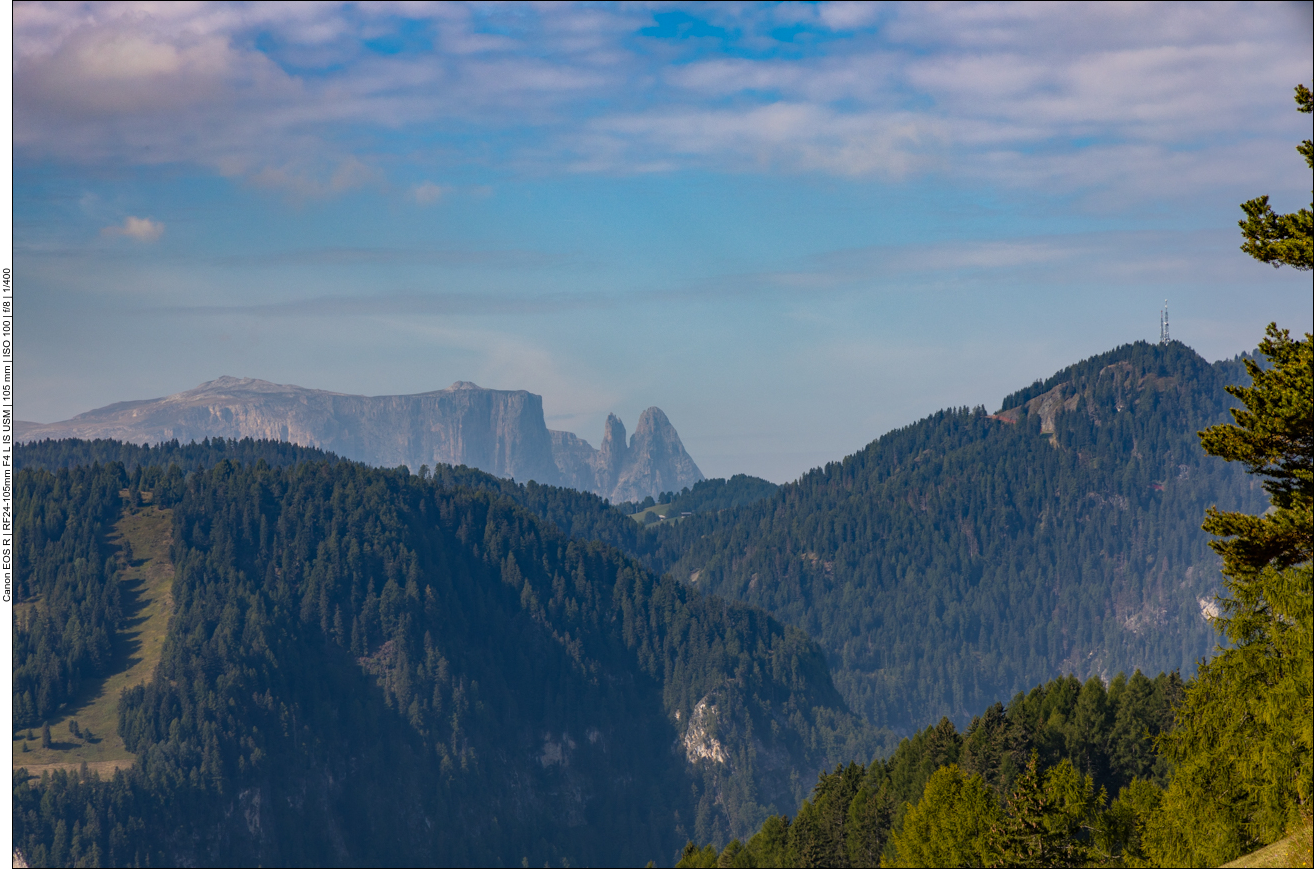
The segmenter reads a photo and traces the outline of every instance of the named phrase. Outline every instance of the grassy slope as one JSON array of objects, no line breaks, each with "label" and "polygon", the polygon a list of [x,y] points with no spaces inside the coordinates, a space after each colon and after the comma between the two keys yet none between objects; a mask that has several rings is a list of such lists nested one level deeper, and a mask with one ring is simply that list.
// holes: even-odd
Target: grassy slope
[{"label": "grassy slope", "polygon": [[674,505],[670,504],[659,504],[645,509],[635,514],[631,514],[631,518],[640,524],[644,524],[644,521],[647,514],[651,513],[657,516],[664,521],[675,522],[680,521],[683,517],[676,515],[671,515]]},{"label": "grassy slope", "polygon": [[[120,545],[125,538],[131,546],[135,560],[121,576],[124,591],[125,629],[120,635],[110,676],[87,689],[69,705],[62,717],[51,722],[52,749],[42,749],[39,729],[30,730],[34,739],[26,741],[27,730],[13,734],[13,767],[25,767],[34,775],[56,767],[75,768],[84,762],[103,773],[131,765],[136,757],[127,751],[117,733],[119,696],[124,689],[148,680],[160,659],[171,606],[170,593],[174,572],[169,553],[172,522],[171,511],[146,506],[135,512],[127,511],[119,521],[109,542]],[[68,728],[69,720],[76,720],[83,731],[90,729],[94,740],[76,739]],[[29,751],[21,751],[25,740]]]},{"label": "grassy slope", "polygon": [[1267,846],[1226,864],[1224,868],[1249,869],[1253,867],[1307,867],[1311,865],[1311,840],[1314,830],[1309,825],[1301,830]]}]

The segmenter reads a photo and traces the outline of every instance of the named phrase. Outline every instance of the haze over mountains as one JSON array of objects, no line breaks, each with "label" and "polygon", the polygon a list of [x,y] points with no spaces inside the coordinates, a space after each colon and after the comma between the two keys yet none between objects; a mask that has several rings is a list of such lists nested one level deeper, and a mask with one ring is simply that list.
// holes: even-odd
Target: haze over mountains
[{"label": "haze over mountains", "polygon": [[1243,469],[1203,453],[1196,431],[1230,419],[1227,384],[1249,383],[1244,367],[1236,359],[1210,363],[1184,344],[1138,342],[1086,359],[1003,399],[1001,412],[953,407],[885,435],[853,454],[814,470],[758,503],[719,513],[699,514],[659,532],[649,569],[670,573],[718,596],[754,605],[807,632],[826,650],[837,685],[852,708],[870,720],[906,733],[946,715],[963,726],[975,712],[1026,687],[1066,673],[1110,679],[1119,671],[1192,670],[1215,647],[1216,635],[1210,620],[1221,565],[1199,525],[1208,506],[1259,513],[1268,505],[1266,494]]},{"label": "haze over mountains", "polygon": [[116,403],[52,424],[18,423],[15,430],[19,441],[68,438],[109,439],[150,445],[175,439],[183,443],[208,437],[268,439],[321,448],[343,457],[381,467],[463,464],[503,477],[577,488],[617,502],[634,501],[690,486],[704,478],[663,411],[653,406],[643,412],[628,443],[624,424],[609,414],[599,450],[572,433],[546,428],[541,396],[522,390],[487,389],[461,380],[446,389],[411,395],[361,396],[226,376],[164,398]]},{"label": "haze over mountains", "polygon": [[[160,527],[154,547],[174,559],[173,609],[156,674],[111,709],[133,769],[120,782],[76,784],[19,832],[34,866],[55,852],[56,829],[100,811],[101,847],[114,863],[276,863],[621,864],[668,858],[686,837],[722,845],[797,805],[820,770],[890,751],[892,731],[908,735],[945,716],[963,726],[992,704],[1050,679],[1192,669],[1214,644],[1210,605],[1220,575],[1199,518],[1209,505],[1261,512],[1267,497],[1242,470],[1202,453],[1195,432],[1228,416],[1226,385],[1247,379],[1238,360],[1209,363],[1185,345],[1136,343],[1084,360],[1003,399],[1000,412],[952,407],[892,432],[796,481],[735,502],[733,480],[692,490],[709,501],[681,519],[645,525],[579,488],[609,486],[613,501],[681,469],[687,457],[661,411],[649,409],[631,440],[613,416],[600,450],[543,426],[539,396],[461,385],[425,395],[367,398],[228,379],[162,400],[121,404],[25,432],[16,456],[18,604],[14,710],[20,727],[49,723],[59,738],[50,749],[18,732],[15,763],[52,763],[83,747],[73,722],[89,719],[78,688],[114,676],[113,659],[78,639],[115,637],[137,616],[111,592],[135,556],[107,531],[146,516]],[[349,458],[389,444],[376,463],[485,462],[501,476],[444,464],[425,477],[340,460],[317,449],[251,439],[149,449],[106,440],[41,440],[61,436],[189,440],[207,433],[291,440],[312,431]],[[1136,708],[1164,707],[1141,677]],[[567,487],[519,484],[537,472]],[[19,792],[27,805],[44,806],[35,790]],[[1141,718],[1118,732],[1145,734]]]}]

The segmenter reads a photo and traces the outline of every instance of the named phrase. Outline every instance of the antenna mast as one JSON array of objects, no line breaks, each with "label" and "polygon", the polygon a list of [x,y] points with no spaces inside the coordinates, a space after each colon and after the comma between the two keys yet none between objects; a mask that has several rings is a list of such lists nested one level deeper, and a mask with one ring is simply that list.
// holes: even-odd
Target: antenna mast
[{"label": "antenna mast", "polygon": [[1168,307],[1167,299],[1165,299],[1164,307],[1161,313],[1160,345],[1163,346],[1170,343]]}]

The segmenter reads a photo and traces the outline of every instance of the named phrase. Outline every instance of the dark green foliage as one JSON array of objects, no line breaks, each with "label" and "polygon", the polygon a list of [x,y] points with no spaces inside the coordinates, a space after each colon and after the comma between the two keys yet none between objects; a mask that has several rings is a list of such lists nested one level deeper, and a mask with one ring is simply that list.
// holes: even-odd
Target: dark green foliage
[{"label": "dark green foliage", "polygon": [[1041,773],[1037,752],[1033,752],[1023,771],[1008,792],[1005,811],[986,837],[984,850],[990,855],[986,865],[1014,867],[1077,867],[1089,865],[1095,853],[1088,831],[1093,829],[1098,814],[1102,809],[1102,794],[1097,795],[1090,777],[1081,775],[1065,760]]},{"label": "dark green foliage", "polygon": [[[1282,569],[1310,561],[1314,548],[1314,403],[1314,347],[1308,334],[1304,341],[1292,340],[1288,332],[1270,324],[1260,349],[1271,364],[1265,368],[1246,360],[1251,387],[1229,385],[1226,390],[1245,406],[1231,411],[1236,424],[1216,425],[1199,433],[1205,452],[1244,466],[1249,474],[1262,478],[1273,509],[1260,516],[1209,508],[1203,529],[1221,538],[1209,543],[1224,559],[1224,573],[1230,577],[1229,590],[1242,599],[1245,583],[1266,567]],[[1228,605],[1232,621],[1246,604],[1240,600]],[[1236,628],[1243,637],[1247,629],[1237,624]]]},{"label": "dark green foliage", "polygon": [[961,753],[956,759],[965,770],[980,775],[1001,793],[1007,791],[1033,751],[1038,753],[1042,770],[1067,760],[1081,773],[1092,776],[1095,786],[1115,795],[1136,777],[1167,786],[1168,766],[1154,751],[1154,738],[1172,727],[1174,706],[1181,701],[1183,686],[1177,673],[1161,673],[1151,681],[1137,670],[1130,679],[1120,673],[1107,688],[1095,677],[1083,684],[1073,677],[1058,679],[1013,698],[1006,710],[998,703],[973,720],[965,736]]},{"label": "dark green foliage", "polygon": [[[963,736],[947,718],[901,742],[892,755],[863,769],[854,763],[822,775],[795,817],[773,816],[739,850],[728,847],[719,858],[753,866],[877,866],[883,858],[898,865],[936,865],[935,860],[982,865],[987,861],[1066,860],[1078,862],[1096,853],[1113,854],[1139,846],[1139,829],[1166,780],[1167,769],[1154,753],[1155,738],[1172,725],[1173,709],[1183,690],[1177,674],[1161,674],[1151,681],[1138,671],[1129,679],[1121,674],[1106,688],[1097,678],[1082,684],[1073,677],[1053,680],[975,717]],[[1101,814],[1100,794],[1124,794],[1111,813]],[[706,860],[706,850],[689,843],[685,859]],[[981,802],[985,793],[996,807],[1007,799],[1006,809],[994,814]],[[910,812],[929,794],[930,800],[906,827]],[[891,843],[890,836],[903,830],[901,852]]]},{"label": "dark green foliage", "polygon": [[[718,857],[715,847],[708,845],[701,849],[697,848],[692,841],[688,841],[676,866],[692,869],[715,869],[718,865]],[[737,839],[726,849],[732,856],[737,855],[740,845]]]},{"label": "dark green foliage", "polygon": [[120,511],[120,490],[127,482],[121,466],[97,464],[51,474],[20,471],[14,481],[16,600],[22,604],[14,609],[13,660],[13,727],[27,727],[50,718],[88,679],[102,672],[110,661],[114,634],[122,617],[121,593],[117,580],[117,567],[105,537]]},{"label": "dark green foliage", "polygon": [[[714,512],[752,504],[768,498],[778,490],[779,486],[764,479],[738,473],[729,479],[715,478],[700,481],[678,493],[664,493],[662,504],[671,504],[671,511],[668,515],[678,516],[683,512],[697,513]],[[638,504],[629,502],[615,506],[623,513],[630,514],[655,505],[651,496]]]},{"label": "dark green foliage", "polygon": [[1233,412],[1236,425],[1219,425],[1200,433],[1206,451],[1247,467],[1251,474],[1262,478],[1273,503],[1261,516],[1210,509],[1203,528],[1225,538],[1210,543],[1223,556],[1226,591],[1220,599],[1224,616],[1214,622],[1230,643],[1188,683],[1175,730],[1164,738],[1160,748],[1177,770],[1160,807],[1151,815],[1144,834],[1146,854],[1163,865],[1213,865],[1229,861],[1255,845],[1272,842],[1309,819],[1314,798],[1314,714],[1311,675],[1314,664],[1314,571],[1310,563],[1314,534],[1314,352],[1309,335],[1297,342],[1271,324],[1260,348],[1272,365],[1266,370],[1250,365],[1253,387],[1230,389],[1246,407]]},{"label": "dark green foliage", "polygon": [[87,773],[85,768],[75,774],[62,770],[44,774],[40,780],[28,781],[15,769],[13,791],[14,847],[21,850],[29,866],[122,866],[167,865],[146,832],[150,811],[159,808],[136,779],[119,771],[108,782]]},{"label": "dark green foliage", "polygon": [[15,463],[18,468],[53,470],[119,462],[130,475],[139,468],[177,466],[185,473],[211,467],[223,459],[252,465],[261,460],[273,467],[283,467],[309,461],[340,462],[335,455],[316,448],[269,440],[207,438],[202,441],[180,444],[176,439],[156,445],[139,445],[106,439],[86,440],[77,439],[47,440],[20,444],[15,447]]},{"label": "dark green foliage", "polygon": [[897,808],[891,787],[881,787],[885,780],[878,774],[865,781],[850,804],[844,832],[847,859],[850,866],[878,866],[886,838],[893,825],[894,815]]},{"label": "dark green foliage", "polygon": [[[138,498],[138,492],[154,490],[161,503],[173,503],[187,473],[207,468],[224,459],[243,465],[255,465],[260,462],[275,468],[317,461],[335,464],[342,459],[318,449],[270,440],[226,440],[217,438],[181,445],[175,440],[154,446],[143,446],[110,440],[49,440],[17,445],[14,458],[18,468],[55,470],[86,465],[120,463],[131,476],[132,487],[128,498]],[[634,522],[618,515],[602,498],[576,490],[543,485],[531,481],[523,485],[465,466],[438,465],[431,473],[425,467],[424,477],[445,488],[462,487],[486,491],[508,498],[558,528],[567,535],[582,540],[599,540],[637,556],[651,549],[651,543]]]},{"label": "dark green foliage", "polygon": [[[1240,249],[1259,261],[1270,264],[1275,268],[1285,265],[1301,270],[1314,269],[1314,205],[1285,215],[1273,211],[1266,194],[1241,204],[1247,218],[1238,222],[1245,240]],[[1305,85],[1296,85],[1295,97],[1298,112],[1308,114],[1314,111],[1314,96]],[[1309,168],[1314,169],[1314,142],[1307,138],[1297,146],[1297,150],[1305,160]]]},{"label": "dark green foliage", "polygon": [[[155,680],[122,695],[119,732],[140,762],[111,783],[77,776],[59,780],[68,800],[50,802],[54,779],[16,784],[15,843],[55,866],[95,849],[117,862],[232,864],[475,864],[520,862],[626,863],[674,853],[688,835],[722,842],[799,799],[797,776],[846,756],[872,757],[883,743],[844,708],[815,644],[756,610],[710,598],[669,579],[658,579],[612,547],[573,540],[491,490],[447,485],[468,471],[439,472],[436,479],[327,461],[276,468],[258,460],[252,465],[227,461],[183,475],[178,466],[137,466],[129,483],[174,510],[174,610]],[[725,759],[686,763],[681,731],[698,715]],[[558,490],[529,486],[519,496],[550,512]],[[53,486],[57,475],[28,469],[34,485]]]},{"label": "dark green foliage", "polygon": [[[811,472],[760,503],[659,526],[643,556],[651,567],[697,583],[698,588],[763,607],[783,621],[803,628],[826,648],[838,686],[852,707],[881,724],[905,731],[946,714],[962,727],[973,710],[1064,671],[1105,676],[1136,666],[1189,672],[1212,647],[1213,632],[1199,607],[1216,589],[1218,560],[1199,531],[1198,518],[1208,505],[1259,512],[1266,506],[1265,492],[1242,472],[1201,452],[1194,431],[1225,418],[1234,401],[1222,387],[1244,373],[1240,362],[1209,364],[1179,342],[1163,346],[1138,343],[1089,359],[1011,397],[999,415],[968,409],[948,410],[884,436],[853,456]],[[1041,430],[1052,418],[1053,434]]]},{"label": "dark green foliage", "polygon": [[637,523],[621,514],[598,496],[573,489],[544,485],[531,481],[523,485],[463,466],[440,465],[433,470],[433,483],[449,488],[462,487],[490,492],[509,499],[530,512],[553,525],[566,535],[581,540],[597,540],[636,556],[647,551],[650,546],[647,537]]}]

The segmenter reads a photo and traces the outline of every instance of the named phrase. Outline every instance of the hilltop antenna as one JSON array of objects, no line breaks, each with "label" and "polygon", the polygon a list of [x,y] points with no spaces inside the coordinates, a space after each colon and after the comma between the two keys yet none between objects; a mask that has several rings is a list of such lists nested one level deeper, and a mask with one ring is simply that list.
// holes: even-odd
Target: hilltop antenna
[{"label": "hilltop antenna", "polygon": [[1165,299],[1164,307],[1161,313],[1160,345],[1165,346],[1170,343],[1168,308],[1167,300]]}]

